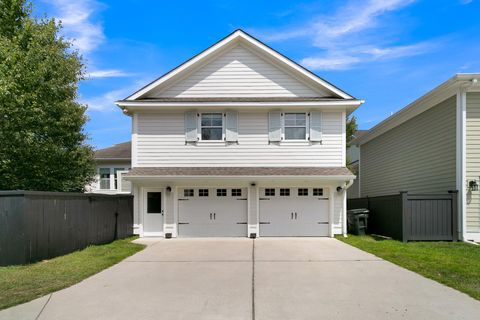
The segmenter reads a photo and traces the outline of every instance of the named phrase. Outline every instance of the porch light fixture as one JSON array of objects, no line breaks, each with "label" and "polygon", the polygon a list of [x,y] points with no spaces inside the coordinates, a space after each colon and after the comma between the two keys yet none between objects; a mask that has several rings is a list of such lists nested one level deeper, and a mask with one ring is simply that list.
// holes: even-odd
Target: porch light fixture
[{"label": "porch light fixture", "polygon": [[476,180],[470,180],[468,186],[469,190],[472,191],[478,191],[478,184]]},{"label": "porch light fixture", "polygon": [[336,189],[337,192],[341,192],[343,188],[340,186],[339,185]]},{"label": "porch light fixture", "polygon": [[167,186],[166,189],[167,192],[171,192],[172,188],[169,186]]}]

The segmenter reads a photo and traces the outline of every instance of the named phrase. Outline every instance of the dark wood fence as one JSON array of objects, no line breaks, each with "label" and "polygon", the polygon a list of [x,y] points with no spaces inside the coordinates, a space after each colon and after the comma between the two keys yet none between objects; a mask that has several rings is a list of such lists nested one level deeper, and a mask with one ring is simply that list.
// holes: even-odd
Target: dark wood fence
[{"label": "dark wood fence", "polygon": [[348,209],[366,208],[370,210],[369,222],[368,223],[370,233],[388,236],[398,240],[407,241],[457,241],[457,224],[458,220],[457,209],[457,192],[451,192],[444,194],[408,194],[406,191],[396,195],[350,199],[346,200]]},{"label": "dark wood fence", "polygon": [[0,265],[24,264],[55,257],[81,249],[93,244],[104,244],[114,240],[128,237],[133,234],[133,195],[108,195],[73,193],[14,191],[0,192]]}]

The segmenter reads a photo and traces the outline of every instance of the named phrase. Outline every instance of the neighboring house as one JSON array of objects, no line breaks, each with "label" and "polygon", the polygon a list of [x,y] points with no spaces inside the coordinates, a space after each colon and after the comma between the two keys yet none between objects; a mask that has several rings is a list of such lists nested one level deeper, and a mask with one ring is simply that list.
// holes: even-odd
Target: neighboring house
[{"label": "neighboring house", "polygon": [[131,166],[131,141],[115,144],[111,147],[95,151],[96,173],[96,177],[94,183],[87,187],[87,192],[112,194],[123,193],[131,193],[131,185],[129,181],[122,179],[122,176],[127,173]]},{"label": "neighboring house", "polygon": [[115,103],[132,119],[132,169],[125,177],[133,183],[135,232],[143,236],[188,237],[211,236],[329,236],[346,233],[346,189],[355,177],[346,167],[345,133],[347,116],[363,103],[295,63],[242,31],[238,30],[128,97]]},{"label": "neighboring house", "polygon": [[407,191],[411,193],[445,193],[451,190],[458,190],[459,238],[469,240],[480,241],[480,199],[477,185],[480,179],[480,74],[458,74],[453,77],[385,120],[354,141],[360,148],[360,162],[359,177],[361,197],[396,194],[401,191]]},{"label": "neighboring house", "polygon": [[[347,149],[347,161],[352,172],[356,175],[358,175],[359,165],[360,154],[360,150],[357,145],[351,144]],[[359,192],[359,182],[357,178],[347,192],[347,198],[356,198],[360,197]],[[359,138],[368,132],[368,130],[357,130],[355,133],[355,139]]]}]

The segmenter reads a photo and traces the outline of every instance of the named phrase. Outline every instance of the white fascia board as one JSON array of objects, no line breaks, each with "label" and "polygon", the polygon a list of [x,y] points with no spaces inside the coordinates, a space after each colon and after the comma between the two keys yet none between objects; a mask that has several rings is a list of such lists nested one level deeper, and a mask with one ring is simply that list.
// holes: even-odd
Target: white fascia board
[{"label": "white fascia board", "polygon": [[371,140],[401,124],[426,111],[443,101],[455,95],[460,87],[468,87],[467,91],[478,91],[478,85],[473,86],[472,79],[478,78],[480,82],[480,74],[457,74],[408,105],[372,128],[363,136],[352,141],[352,144],[361,145]]},{"label": "white fascia board", "polygon": [[318,84],[342,98],[345,99],[354,99],[354,98],[333,85],[322,79],[306,69],[289,59],[272,49],[258,40],[252,37],[241,30],[237,30],[222,40],[202,52],[176,68],[172,70],[163,76],[144,87],[127,98],[127,100],[135,100],[162,84],[170,80],[179,74],[185,71],[217,51],[230,44],[241,39],[252,45],[256,48],[264,52],[303,76],[314,83]]},{"label": "white fascia board", "polygon": [[356,110],[365,100],[340,100],[338,101],[323,101],[273,102],[181,102],[183,101],[174,102],[122,101],[114,102],[124,111],[122,112],[127,113],[138,111],[153,111],[167,109],[190,108],[246,108],[259,108],[263,107],[268,108],[308,108],[321,107],[325,109],[346,110],[348,114],[349,114]]},{"label": "white fascia board", "polygon": [[271,180],[287,180],[292,181],[299,180],[320,181],[343,182],[353,180],[357,177],[355,175],[327,176],[303,176],[299,175],[293,176],[192,176],[147,176],[124,176],[125,180],[135,181],[142,180],[161,180],[166,181],[199,180],[219,180],[217,181],[226,180],[258,181]]}]

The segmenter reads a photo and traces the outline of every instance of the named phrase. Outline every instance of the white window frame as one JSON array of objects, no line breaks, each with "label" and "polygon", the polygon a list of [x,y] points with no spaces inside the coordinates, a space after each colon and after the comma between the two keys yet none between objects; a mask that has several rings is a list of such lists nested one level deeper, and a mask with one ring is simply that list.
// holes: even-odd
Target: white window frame
[{"label": "white window frame", "polygon": [[[225,142],[226,138],[225,131],[225,119],[226,115],[225,112],[207,111],[203,112],[200,112],[197,121],[198,134],[197,132],[198,141],[209,143],[214,143]],[[203,140],[202,137],[202,115],[204,114],[221,114],[222,118],[222,136],[221,140]],[[218,128],[216,127],[208,127],[211,128]]]},{"label": "white window frame", "polygon": [[[310,128],[309,129],[310,117],[310,113],[308,112],[292,111],[288,111],[286,112],[282,112],[281,114],[282,130],[282,143],[287,143],[294,142],[292,143],[299,142],[308,142],[310,138],[309,134]],[[305,114],[305,139],[286,139],[285,134],[285,128],[288,127],[293,127],[291,126],[285,126],[285,115],[288,114]],[[303,129],[303,126],[295,126],[298,127],[302,127]]]},{"label": "white window frame", "polygon": [[[115,169],[120,169],[116,172],[119,173],[125,173],[127,172],[131,169],[129,168],[113,166],[99,166],[97,169],[98,180],[97,183],[97,190],[108,190],[110,191],[121,190],[121,181],[118,180],[118,175],[117,178],[117,189],[115,189]],[[101,181],[100,170],[102,169],[109,169],[109,188],[107,189],[101,189],[100,186]]]}]

